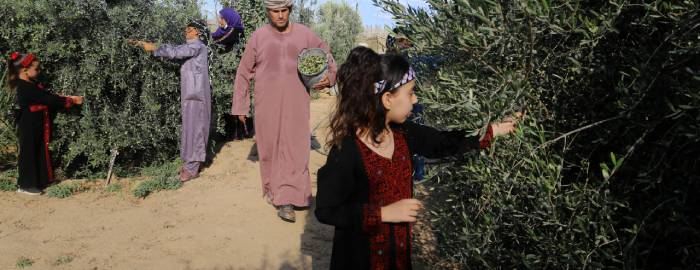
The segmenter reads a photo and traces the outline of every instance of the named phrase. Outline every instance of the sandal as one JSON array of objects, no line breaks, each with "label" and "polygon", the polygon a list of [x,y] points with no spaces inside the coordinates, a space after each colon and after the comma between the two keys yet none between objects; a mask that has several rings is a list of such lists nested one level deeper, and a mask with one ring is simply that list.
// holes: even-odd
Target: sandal
[{"label": "sandal", "polygon": [[295,213],[292,205],[284,205],[279,207],[278,212],[278,216],[283,220],[292,223],[294,223],[296,219],[295,218]]},{"label": "sandal", "polygon": [[189,172],[183,168],[180,169],[179,178],[182,183],[192,180],[199,177],[199,174],[193,174]]}]

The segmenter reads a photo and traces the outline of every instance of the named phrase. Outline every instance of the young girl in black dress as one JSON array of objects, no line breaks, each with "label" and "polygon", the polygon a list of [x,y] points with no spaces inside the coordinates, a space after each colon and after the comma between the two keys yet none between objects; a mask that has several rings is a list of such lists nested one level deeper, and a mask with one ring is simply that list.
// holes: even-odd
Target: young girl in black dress
[{"label": "young girl in black dress", "polygon": [[6,88],[12,91],[16,91],[16,99],[20,109],[18,120],[19,141],[18,180],[18,193],[33,195],[39,195],[48,184],[54,181],[53,169],[49,149],[52,125],[52,115],[57,111],[65,110],[77,104],[82,104],[84,97],[74,96],[60,96],[46,91],[43,85],[36,82],[41,70],[39,59],[31,53],[23,54],[15,52],[11,54],[7,61],[7,69]]},{"label": "young girl in black dress", "polygon": [[466,136],[466,131],[441,131],[406,121],[417,98],[414,92],[416,74],[404,57],[397,55],[379,55],[364,46],[353,49],[338,73],[339,99],[330,124],[331,131],[328,142],[331,149],[326,163],[318,172],[318,186],[315,214],[320,222],[335,226],[335,232],[330,269],[411,269],[411,229],[422,206],[418,200],[412,198],[412,166],[411,157],[414,153],[430,158],[436,158],[459,154],[470,150],[490,147],[491,138],[511,133],[516,126],[513,120],[489,125],[485,133],[479,136]]}]

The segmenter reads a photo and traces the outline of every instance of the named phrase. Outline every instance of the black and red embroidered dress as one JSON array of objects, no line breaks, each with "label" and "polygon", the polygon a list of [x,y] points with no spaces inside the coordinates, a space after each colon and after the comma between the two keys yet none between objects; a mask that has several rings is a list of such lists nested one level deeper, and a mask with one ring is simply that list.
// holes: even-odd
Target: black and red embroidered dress
[{"label": "black and red embroidered dress", "polygon": [[16,94],[20,110],[18,122],[19,140],[19,152],[18,169],[19,173],[18,182],[19,187],[24,189],[31,188],[44,189],[49,183],[54,181],[53,168],[49,148],[52,126],[52,117],[56,111],[70,108],[73,104],[72,99],[55,95],[44,90],[42,85],[22,80],[17,80]]},{"label": "black and red embroidered dress", "polygon": [[437,158],[460,154],[470,150],[489,147],[493,134],[490,128],[481,140],[479,136],[467,137],[464,131],[441,131],[428,127],[407,122],[394,129],[395,150],[391,159],[381,156],[370,149],[357,138],[344,138],[341,148],[333,147],[330,151],[327,162],[318,172],[318,188],[315,214],[320,222],[335,226],[335,232],[331,262],[331,269],[411,269],[411,223],[385,223],[381,221],[380,208],[403,199],[412,198],[413,189],[411,156],[415,153],[431,158]]}]

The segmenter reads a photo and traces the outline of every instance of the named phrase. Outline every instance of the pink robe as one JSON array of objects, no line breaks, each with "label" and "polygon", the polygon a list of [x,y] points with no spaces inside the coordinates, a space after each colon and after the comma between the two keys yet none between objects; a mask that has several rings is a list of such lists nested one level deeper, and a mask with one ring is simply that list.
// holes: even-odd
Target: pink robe
[{"label": "pink robe", "polygon": [[[232,115],[248,115],[250,107],[250,95],[249,91],[251,79],[255,78],[254,89],[254,122],[256,130],[256,139],[260,163],[263,195],[271,199],[275,206],[291,204],[300,207],[308,206],[311,199],[311,186],[308,166],[310,153],[310,97],[297,72],[297,56],[304,48],[321,48],[330,53],[330,47],[304,25],[292,23],[290,33],[281,33],[268,24],[256,30],[248,42],[237,71],[234,87],[232,111]],[[329,63],[328,77],[332,85],[335,84],[336,67],[335,62],[331,56]]]}]

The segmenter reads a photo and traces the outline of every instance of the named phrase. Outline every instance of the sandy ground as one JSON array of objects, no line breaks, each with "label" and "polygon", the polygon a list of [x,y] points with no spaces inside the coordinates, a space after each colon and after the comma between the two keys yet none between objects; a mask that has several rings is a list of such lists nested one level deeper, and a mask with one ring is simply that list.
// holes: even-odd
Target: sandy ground
[{"label": "sandy ground", "polygon": [[[247,159],[254,141],[246,140],[226,143],[216,157],[212,165],[204,171],[199,179],[187,183],[180,190],[155,193],[144,200],[134,199],[131,195],[92,191],[81,193],[65,199],[59,199],[42,196],[35,197],[8,192],[0,192],[0,269],[16,269],[18,258],[25,257],[35,261],[29,269],[328,269],[333,232],[331,227],[319,223],[310,211],[297,211],[297,223],[292,224],[281,221],[273,208],[262,199],[258,164]],[[321,99],[313,101],[311,127],[325,120],[335,99],[324,94]],[[310,165],[315,195],[316,177],[315,173],[325,162],[325,156],[312,150]],[[71,256],[72,262],[54,265],[61,256]]]}]

